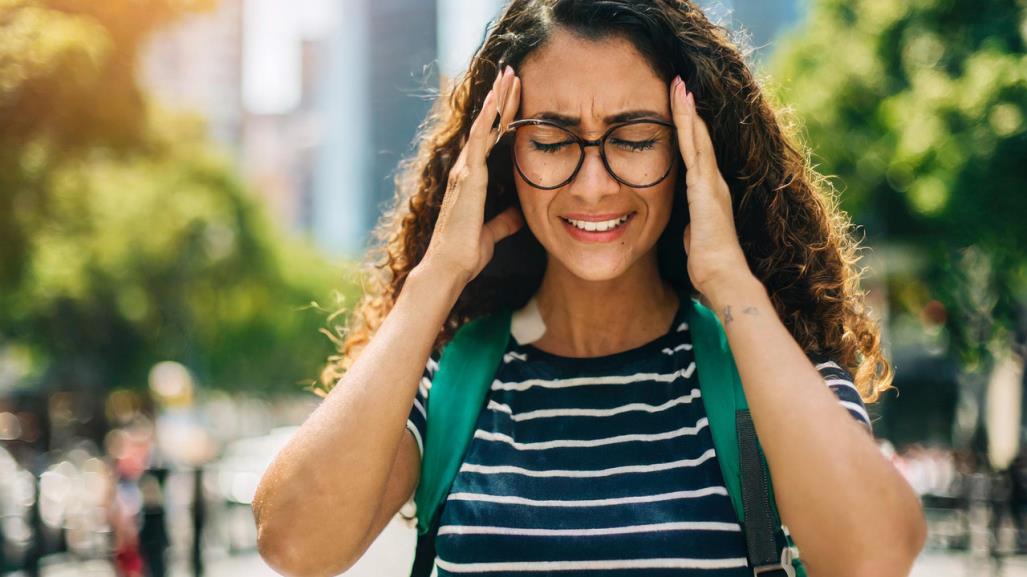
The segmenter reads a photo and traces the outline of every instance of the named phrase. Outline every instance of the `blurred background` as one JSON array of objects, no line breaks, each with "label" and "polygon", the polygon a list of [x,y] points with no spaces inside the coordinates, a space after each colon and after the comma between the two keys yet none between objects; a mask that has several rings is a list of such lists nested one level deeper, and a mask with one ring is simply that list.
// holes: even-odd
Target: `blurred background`
[{"label": "blurred background", "polygon": [[[504,3],[492,0],[0,0],[0,575],[272,575],[256,553],[250,501],[263,469],[320,399],[310,391],[342,320],[329,314],[360,296],[358,269],[371,230],[393,195],[392,176],[441,86],[464,68]],[[1020,0],[710,0],[698,4],[736,36],[771,94],[788,105],[814,152],[813,164],[833,181],[864,245],[865,287],[883,326],[897,386],[871,409],[880,446],[922,496],[930,528],[929,542],[913,571],[916,576],[1027,575],[1027,451],[1023,393],[1027,308],[1027,2]],[[406,575],[413,552],[413,529],[397,517],[349,575]]]}]

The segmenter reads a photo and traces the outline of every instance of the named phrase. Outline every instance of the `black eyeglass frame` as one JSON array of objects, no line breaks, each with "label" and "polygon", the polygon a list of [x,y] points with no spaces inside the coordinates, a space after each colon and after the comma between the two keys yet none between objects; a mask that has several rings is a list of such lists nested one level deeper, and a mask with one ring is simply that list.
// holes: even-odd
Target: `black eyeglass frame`
[{"label": "black eyeglass frame", "polygon": [[644,185],[637,185],[626,181],[620,177],[612,170],[605,152],[606,139],[616,130],[629,125],[646,123],[662,125],[674,129],[676,124],[661,119],[645,118],[630,120],[610,126],[599,138],[592,140],[585,139],[556,122],[550,120],[529,118],[513,121],[507,125],[506,134],[512,134],[518,127],[532,125],[552,126],[569,134],[579,147],[579,159],[575,168],[566,180],[554,186],[539,186],[525,175],[518,163],[515,150],[511,150],[515,168],[524,180],[533,187],[543,190],[553,190],[564,186],[573,181],[583,164],[585,156],[585,147],[592,146],[598,146],[601,159],[606,170],[616,181],[633,188],[647,188],[657,185],[668,177],[674,169],[678,155],[674,155],[666,173],[654,182]]}]

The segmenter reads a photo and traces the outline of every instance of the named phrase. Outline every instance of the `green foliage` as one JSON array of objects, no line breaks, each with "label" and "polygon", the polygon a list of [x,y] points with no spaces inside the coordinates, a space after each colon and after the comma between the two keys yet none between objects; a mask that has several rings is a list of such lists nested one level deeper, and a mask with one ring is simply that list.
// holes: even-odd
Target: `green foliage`
[{"label": "green foliage", "polygon": [[870,245],[897,245],[919,254],[926,265],[912,276],[895,276],[903,283],[921,284],[926,290],[910,291],[894,285],[893,294],[923,294],[923,300],[893,302],[895,313],[919,313],[933,298],[941,301],[949,312],[945,321],[951,344],[966,367],[973,369],[988,361],[989,349],[1007,341],[1017,319],[1017,301],[1027,296],[1027,230],[1027,171],[1022,167],[1027,154],[1027,6],[1023,1],[977,0],[821,0],[813,4],[808,21],[782,44],[771,67],[781,100],[792,104],[803,125],[819,171],[839,178],[843,205],[866,228]]},{"label": "green foliage", "polygon": [[288,392],[314,379],[331,347],[319,331],[326,315],[308,304],[329,299],[329,288],[342,278],[343,269],[331,266],[309,245],[277,235],[262,211],[234,175],[231,164],[208,145],[203,124],[196,118],[155,109],[140,91],[133,74],[136,53],[146,34],[183,10],[206,6],[207,2],[160,1],[0,1],[0,178],[0,346],[30,360],[35,379],[53,387],[143,387],[150,367],[159,360],[176,359],[191,368],[204,386],[239,390]]}]

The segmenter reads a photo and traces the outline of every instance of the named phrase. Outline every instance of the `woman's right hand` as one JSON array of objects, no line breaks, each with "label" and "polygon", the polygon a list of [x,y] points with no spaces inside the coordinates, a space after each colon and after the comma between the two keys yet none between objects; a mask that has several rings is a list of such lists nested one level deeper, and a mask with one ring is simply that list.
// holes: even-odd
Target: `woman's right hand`
[{"label": "woman's right hand", "polygon": [[[485,99],[481,111],[473,122],[465,143],[449,172],[447,187],[431,239],[422,263],[426,267],[454,275],[465,284],[477,276],[492,258],[495,244],[518,231],[525,223],[519,207],[511,206],[485,224],[484,213],[488,179],[486,160],[502,133],[504,127],[514,119],[520,101],[520,80],[508,65],[497,78]],[[497,114],[501,115],[499,125],[493,129]]]}]

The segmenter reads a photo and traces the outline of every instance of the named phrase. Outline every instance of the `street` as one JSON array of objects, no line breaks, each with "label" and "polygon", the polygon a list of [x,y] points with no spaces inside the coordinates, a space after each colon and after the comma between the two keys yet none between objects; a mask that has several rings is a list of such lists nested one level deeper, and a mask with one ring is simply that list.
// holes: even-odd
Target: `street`
[{"label": "street", "polygon": [[[348,577],[381,577],[385,576],[406,577],[412,560],[414,543],[413,530],[397,517],[384,531],[359,562],[349,571],[344,574]],[[973,562],[966,556],[937,551],[926,551],[920,557],[909,577],[980,577],[990,575],[996,577],[1027,577],[1027,556],[1007,557],[1002,567],[989,572],[986,563]],[[208,555],[206,577],[212,577],[271,577],[278,575],[266,565],[255,551],[231,556]],[[46,565],[42,573],[43,577],[114,577],[110,564],[100,561],[77,562],[56,559]],[[190,577],[188,567],[181,563],[175,563],[170,577]],[[20,577],[17,572],[6,577]]]}]

